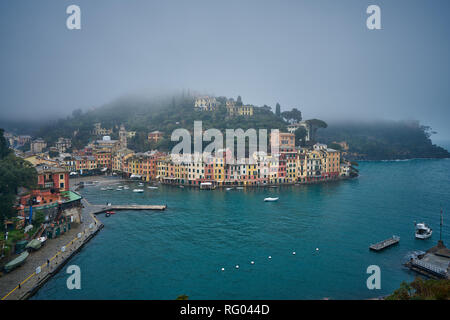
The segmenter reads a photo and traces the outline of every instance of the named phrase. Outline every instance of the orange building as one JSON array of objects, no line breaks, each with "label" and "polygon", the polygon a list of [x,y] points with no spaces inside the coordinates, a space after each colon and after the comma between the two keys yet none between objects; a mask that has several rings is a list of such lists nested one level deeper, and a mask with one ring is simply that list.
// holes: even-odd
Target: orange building
[{"label": "orange building", "polygon": [[103,151],[95,153],[95,159],[97,163],[97,167],[100,168],[107,168],[111,170],[112,168],[112,156],[111,152],[108,152]]},{"label": "orange building", "polygon": [[270,134],[270,138],[271,148],[273,149],[272,152],[273,153],[276,146],[278,146],[279,153],[280,152],[291,152],[295,150],[295,134],[291,133],[287,133],[279,132],[278,135],[272,133]]}]

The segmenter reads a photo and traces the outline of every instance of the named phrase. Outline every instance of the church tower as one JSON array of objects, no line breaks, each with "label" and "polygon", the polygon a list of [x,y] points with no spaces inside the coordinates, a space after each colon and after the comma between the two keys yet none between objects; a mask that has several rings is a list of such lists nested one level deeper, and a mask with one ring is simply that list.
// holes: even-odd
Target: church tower
[{"label": "church tower", "polygon": [[119,139],[121,148],[127,148],[127,130],[126,132],[125,128],[123,124],[120,126],[119,135]]}]

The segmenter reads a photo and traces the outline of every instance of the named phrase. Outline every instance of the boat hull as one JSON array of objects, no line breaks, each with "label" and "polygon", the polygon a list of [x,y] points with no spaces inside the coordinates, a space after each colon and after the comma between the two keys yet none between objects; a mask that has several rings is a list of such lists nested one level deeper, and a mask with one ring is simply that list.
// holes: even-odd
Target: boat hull
[{"label": "boat hull", "polygon": [[415,234],[415,238],[418,239],[422,240],[430,238],[432,236],[432,232],[425,234]]}]

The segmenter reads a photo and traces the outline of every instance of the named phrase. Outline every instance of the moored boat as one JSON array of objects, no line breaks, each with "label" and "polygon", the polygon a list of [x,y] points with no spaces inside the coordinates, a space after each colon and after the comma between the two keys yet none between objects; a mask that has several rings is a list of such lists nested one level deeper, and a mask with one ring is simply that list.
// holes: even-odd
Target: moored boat
[{"label": "moored boat", "polygon": [[416,223],[415,226],[415,238],[420,239],[426,239],[430,238],[432,234],[432,230],[428,225],[423,222],[421,223]]},{"label": "moored boat", "polygon": [[32,250],[36,251],[40,249],[42,245],[42,243],[41,241],[37,239],[33,239],[27,244],[26,249],[31,250]]},{"label": "moored boat", "polygon": [[142,189],[133,189],[133,192],[136,193],[142,193],[145,191]]},{"label": "moored boat", "polygon": [[46,242],[47,238],[48,237],[43,236],[40,237],[36,239],[39,240],[43,246]]},{"label": "moored boat", "polygon": [[28,257],[29,255],[30,254],[26,251],[25,251],[22,253],[17,257],[8,263],[4,266],[4,270],[7,272],[9,272],[18,267],[22,265]]},{"label": "moored boat", "polygon": [[263,200],[266,202],[274,202],[279,200],[279,198],[277,197],[268,197]]}]

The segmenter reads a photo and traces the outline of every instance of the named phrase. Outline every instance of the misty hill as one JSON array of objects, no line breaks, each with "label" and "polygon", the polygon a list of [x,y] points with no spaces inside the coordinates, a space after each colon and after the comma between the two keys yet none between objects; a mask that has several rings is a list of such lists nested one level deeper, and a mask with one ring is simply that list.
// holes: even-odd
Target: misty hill
[{"label": "misty hill", "polygon": [[[82,148],[92,137],[91,133],[95,122],[101,122],[102,128],[114,130],[111,138],[117,138],[117,128],[123,123],[128,131],[136,131],[136,137],[129,142],[129,146],[137,151],[147,151],[151,147],[147,141],[148,132],[158,130],[169,136],[176,128],[183,128],[189,130],[193,130],[194,121],[202,120],[203,129],[215,128],[222,130],[229,128],[241,128],[245,130],[249,128],[286,130],[287,123],[271,111],[269,107],[254,107],[254,115],[250,117],[242,116],[228,117],[225,105],[226,97],[218,97],[219,106],[216,111],[207,112],[194,110],[194,97],[182,94],[170,95],[153,98],[126,97],[87,112],[75,110],[70,117],[49,123],[36,132],[36,136],[42,137],[51,144],[61,137],[73,138],[73,148]],[[165,139],[157,147],[162,150],[168,150],[177,143]]]},{"label": "misty hill", "polygon": [[349,122],[335,122],[329,123],[328,129],[318,131],[318,140],[328,144],[345,141],[349,146],[349,152],[354,159],[377,160],[411,159],[414,158],[449,158],[450,154],[447,150],[433,144],[430,138],[434,133],[430,127],[421,125],[418,121],[353,121]]},{"label": "misty hill", "polygon": [[[35,135],[45,139],[50,145],[60,137],[72,138],[74,148],[81,148],[93,139],[92,134],[94,123],[101,122],[103,128],[113,129],[112,139],[117,139],[119,125],[124,124],[128,131],[136,131],[136,136],[128,141],[128,147],[136,151],[147,151],[154,148],[166,151],[170,150],[177,142],[171,142],[169,136],[177,128],[193,129],[194,120],[202,120],[204,130],[211,128],[216,128],[223,131],[228,128],[278,129],[285,131],[288,124],[283,118],[278,116],[268,106],[260,107],[254,106],[254,115],[249,117],[243,116],[228,117],[225,105],[226,97],[218,97],[219,106],[216,111],[194,111],[194,98],[188,94],[176,94],[150,98],[134,97],[130,96],[119,99],[113,102],[86,112],[77,109],[68,117],[51,123],[42,127]],[[326,143],[338,148],[333,142],[347,142],[349,146],[349,157],[355,159],[379,160],[421,158],[448,158],[450,154],[444,149],[432,144],[430,137],[433,133],[432,129],[415,122],[373,121],[371,122],[334,122],[329,124],[328,128],[317,130],[317,141]],[[164,133],[166,138],[156,145],[150,145],[147,139],[148,132],[158,130]]]}]

